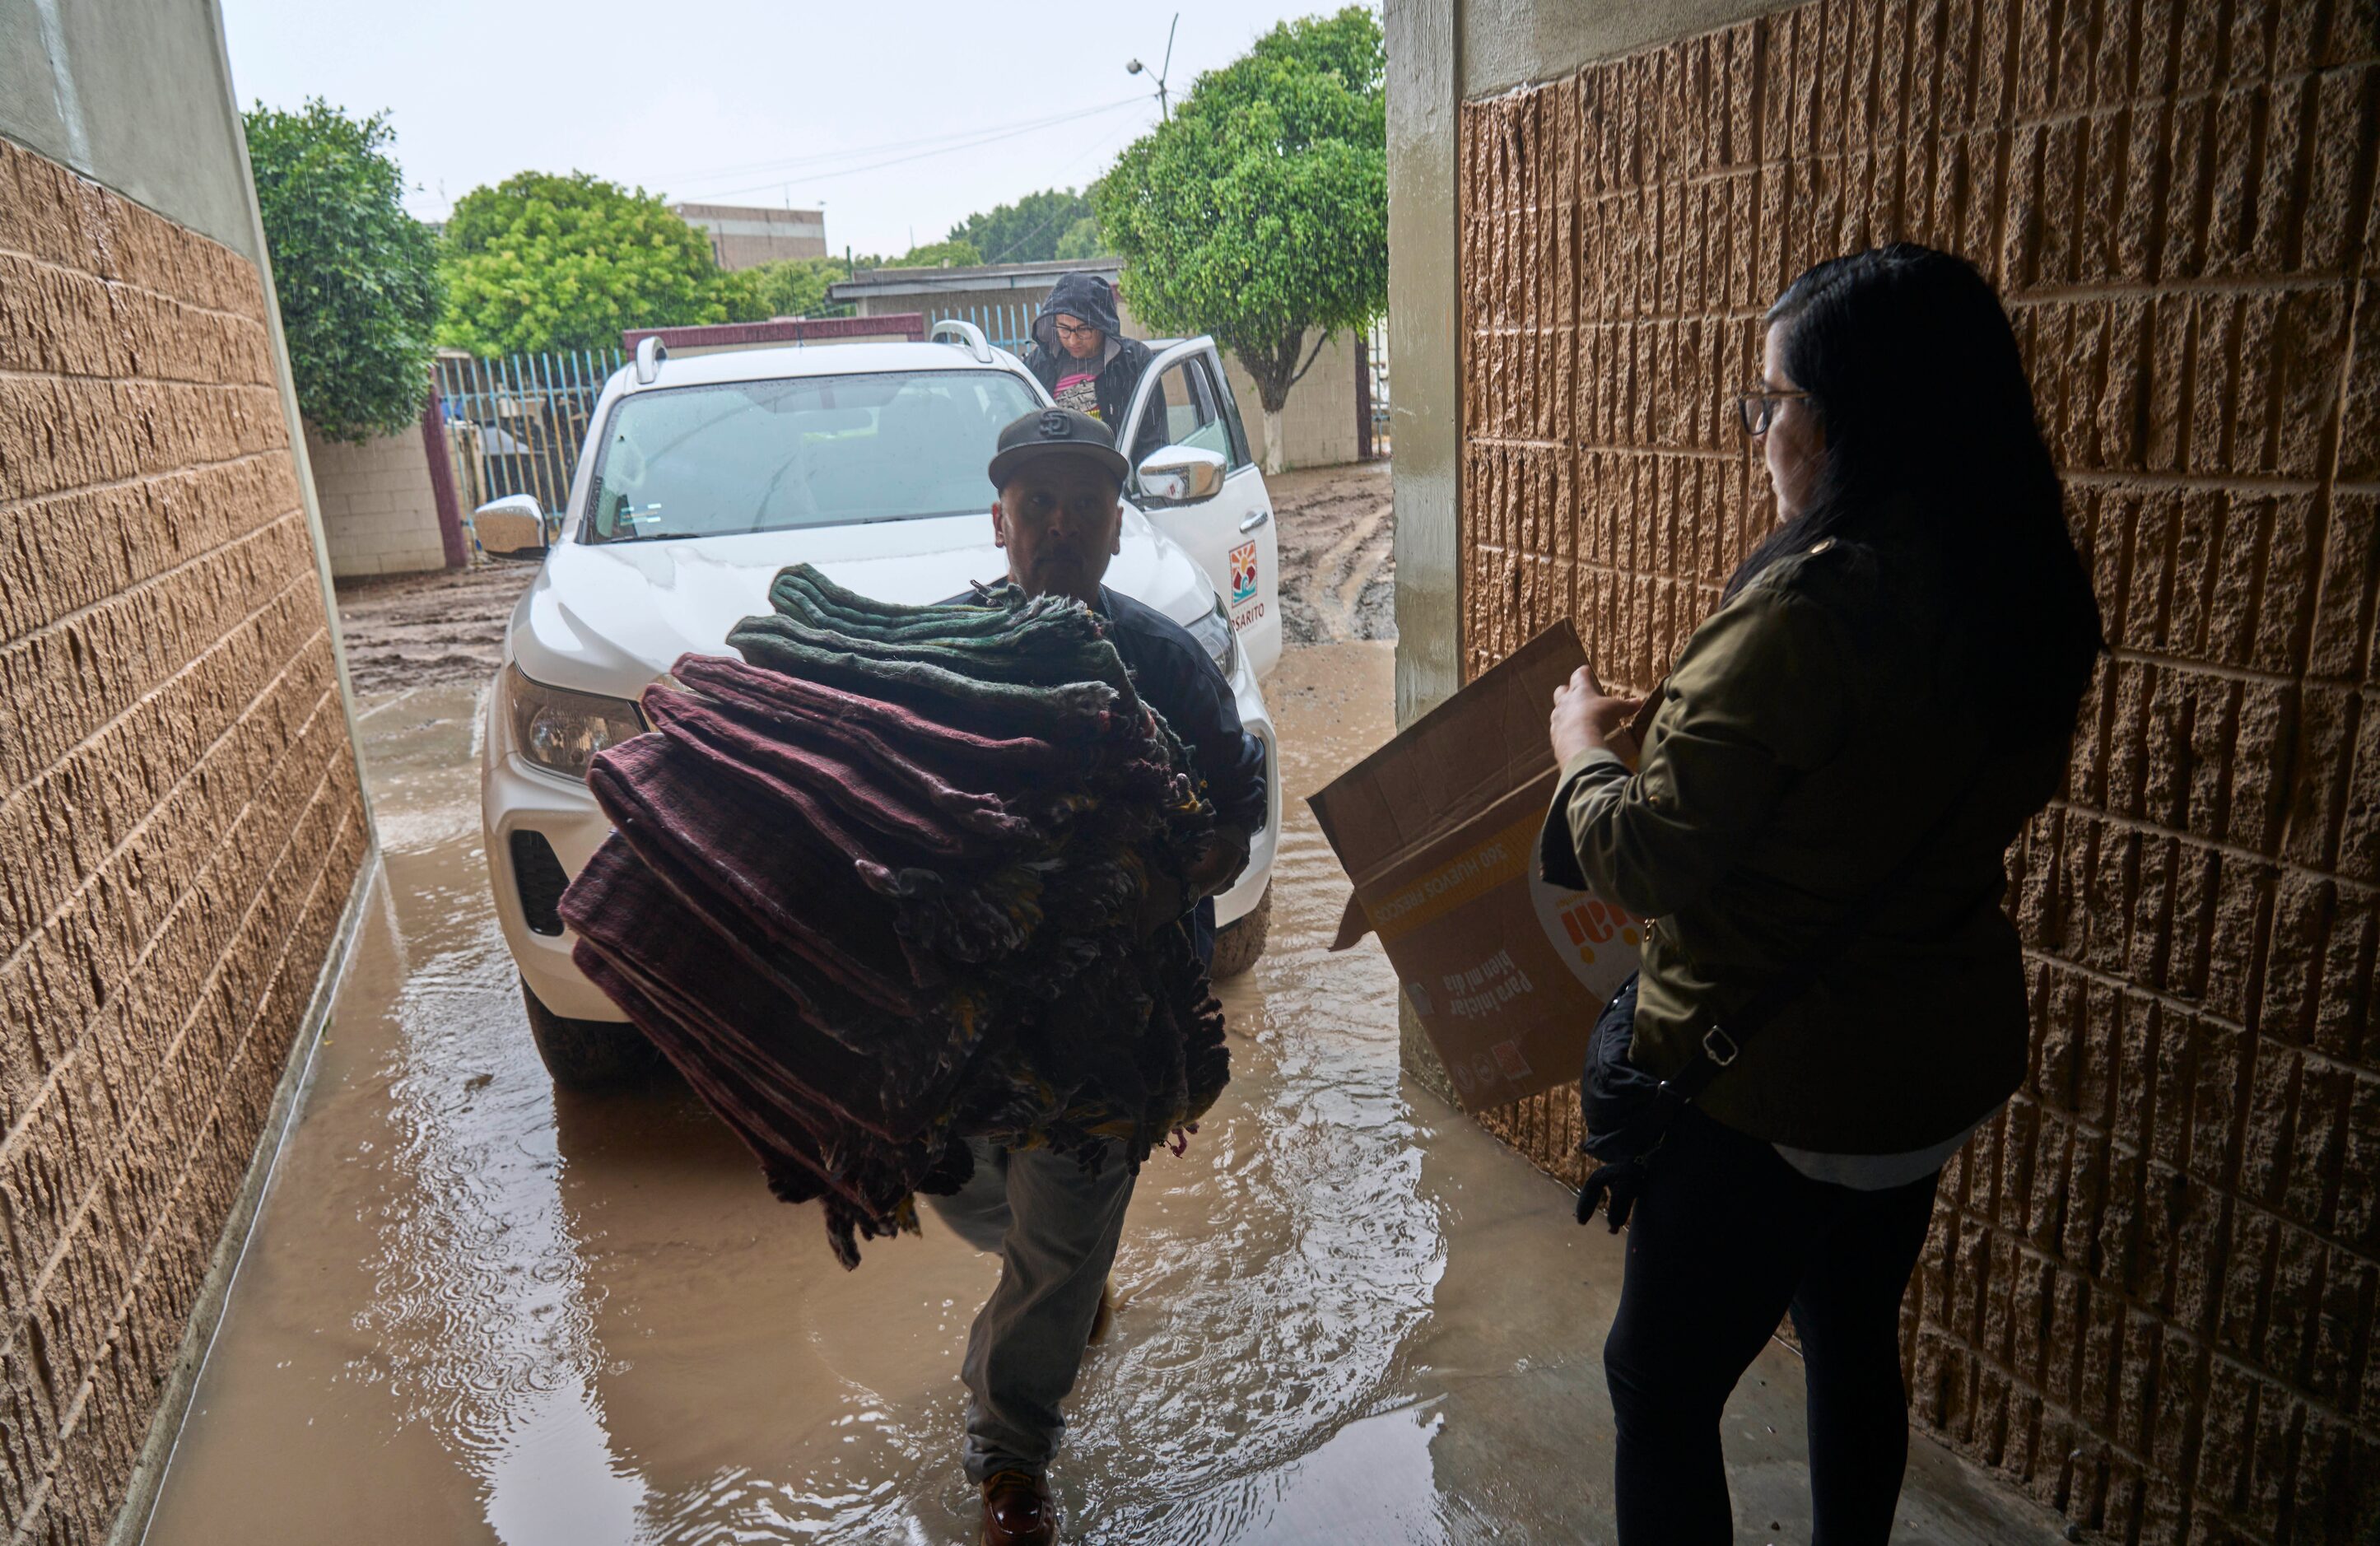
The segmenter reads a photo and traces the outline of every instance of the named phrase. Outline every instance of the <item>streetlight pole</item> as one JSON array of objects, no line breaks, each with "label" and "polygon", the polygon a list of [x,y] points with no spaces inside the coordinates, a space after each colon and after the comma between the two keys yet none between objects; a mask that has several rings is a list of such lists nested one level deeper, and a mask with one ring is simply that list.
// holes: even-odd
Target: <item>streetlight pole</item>
[{"label": "streetlight pole", "polygon": [[[1171,55],[1179,19],[1177,11],[1169,29],[1168,43],[1163,65],[1154,77],[1157,94],[1160,100],[1161,119],[1170,121],[1170,104],[1168,92]],[[1143,74],[1147,68],[1137,57],[1127,62],[1127,73]]]}]

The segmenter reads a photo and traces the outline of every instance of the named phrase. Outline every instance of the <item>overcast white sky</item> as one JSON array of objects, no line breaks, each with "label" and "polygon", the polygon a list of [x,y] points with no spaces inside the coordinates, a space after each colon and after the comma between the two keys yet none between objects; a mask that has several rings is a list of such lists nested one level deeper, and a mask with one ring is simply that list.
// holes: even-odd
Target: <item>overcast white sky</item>
[{"label": "overcast white sky", "polygon": [[322,0],[220,0],[238,100],[292,108],[312,94],[356,113],[389,109],[415,213],[435,220],[468,189],[523,170],[583,170],[681,200],[824,208],[830,245],[890,255],[941,237],[964,216],[1047,187],[1085,186],[1159,116],[1148,77],[1125,73],[1131,57],[1158,68],[1175,9],[1183,11],[1169,79],[1177,100],[1198,72],[1227,63],[1281,18],[1334,9],[1342,0],[1214,0],[1029,6],[978,0],[418,0],[407,6],[324,5]]}]

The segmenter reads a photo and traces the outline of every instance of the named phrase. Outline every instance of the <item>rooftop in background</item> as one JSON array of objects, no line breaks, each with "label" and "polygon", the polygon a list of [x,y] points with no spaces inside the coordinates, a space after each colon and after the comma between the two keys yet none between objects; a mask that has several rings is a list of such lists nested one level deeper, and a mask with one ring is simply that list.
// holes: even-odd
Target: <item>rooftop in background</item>
[{"label": "rooftop in background", "polygon": [[715,260],[722,269],[743,269],[779,260],[828,256],[823,211],[740,206],[686,202],[671,206],[674,212],[709,235]]},{"label": "rooftop in background", "polygon": [[1114,256],[1099,258],[953,267],[878,268],[830,286],[829,298],[838,301],[877,301],[895,297],[1024,290],[1046,293],[1059,276],[1075,272],[1095,273],[1113,282],[1123,268],[1123,260]]}]

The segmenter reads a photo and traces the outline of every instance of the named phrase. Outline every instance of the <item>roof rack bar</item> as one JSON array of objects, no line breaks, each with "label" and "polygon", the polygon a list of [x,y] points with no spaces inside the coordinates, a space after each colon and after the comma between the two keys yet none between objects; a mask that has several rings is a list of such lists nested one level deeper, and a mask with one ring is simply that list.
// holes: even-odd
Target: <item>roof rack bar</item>
[{"label": "roof rack bar", "polygon": [[982,331],[973,323],[960,319],[947,317],[933,323],[929,341],[942,341],[947,335],[965,347],[978,363],[990,363],[994,357]]},{"label": "roof rack bar", "polygon": [[636,378],[639,385],[649,385],[657,380],[661,364],[667,355],[666,347],[658,335],[650,334],[638,340],[634,359]]}]

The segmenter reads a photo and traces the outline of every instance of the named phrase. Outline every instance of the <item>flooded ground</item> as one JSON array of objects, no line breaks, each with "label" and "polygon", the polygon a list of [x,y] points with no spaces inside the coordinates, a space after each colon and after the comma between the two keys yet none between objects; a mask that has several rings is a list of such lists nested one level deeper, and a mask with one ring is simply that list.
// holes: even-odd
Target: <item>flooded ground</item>
[{"label": "flooded ground", "polygon": [[[385,864],[146,1539],[153,1546],[271,1542],[972,1542],[976,1503],[958,1469],[962,1340],[995,1271],[928,1217],[923,1237],[875,1244],[856,1273],[836,1268],[813,1210],[775,1204],[745,1150],[682,1090],[557,1100],[537,1060],[487,895],[476,804],[472,688],[431,686],[360,705]],[[1572,1224],[1568,1194],[1398,1073],[1392,978],[1373,946],[1326,956],[1345,886],[1302,798],[1390,733],[1390,647],[1359,642],[1290,651],[1267,690],[1282,736],[1289,810],[1269,954],[1225,989],[1236,1078],[1184,1158],[1153,1155],[1135,1199],[1116,1272],[1122,1302],[1113,1335],[1087,1364],[1055,1478],[1074,1540],[1121,1543],[1608,1541],[1609,1422],[1598,1352],[1615,1301],[1621,1241]],[[1740,1388],[1726,1428],[1742,1540],[1807,1539],[1797,1362],[1772,1345]],[[2060,1540],[2047,1517],[1927,1443],[1918,1443],[1900,1540],[1964,1543]]]},{"label": "flooded ground", "polygon": [[1285,641],[1292,645],[1395,638],[1392,485],[1389,461],[1296,470],[1267,478],[1276,511]]},{"label": "flooded ground", "polygon": [[493,559],[468,569],[340,579],[335,588],[352,688],[360,699],[436,684],[479,686],[500,664],[504,632],[515,604],[538,570],[534,563]]}]

